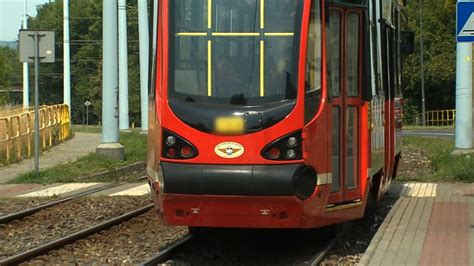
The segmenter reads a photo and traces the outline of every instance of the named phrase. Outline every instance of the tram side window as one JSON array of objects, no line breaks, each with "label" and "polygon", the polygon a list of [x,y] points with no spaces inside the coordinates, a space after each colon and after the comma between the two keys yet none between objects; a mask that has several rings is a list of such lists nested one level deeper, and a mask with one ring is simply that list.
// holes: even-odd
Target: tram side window
[{"label": "tram side window", "polygon": [[306,67],[306,93],[311,93],[316,91],[320,91],[321,87],[321,63],[320,65],[321,57],[321,36],[320,13],[320,8],[318,2],[313,2],[313,7],[312,7],[310,23],[309,28],[309,33],[307,50]]},{"label": "tram side window", "polygon": [[347,77],[347,93],[348,97],[358,97],[359,93],[358,89],[359,79],[359,15],[356,13],[349,13],[347,17],[347,40],[346,45],[347,57],[346,61],[347,61],[346,69]]},{"label": "tram side window", "polygon": [[305,123],[310,122],[315,115],[320,101],[321,93],[321,38],[321,13],[319,1],[313,1],[310,20],[308,42],[307,48],[305,89],[306,93],[305,116]]},{"label": "tram side window", "polygon": [[341,97],[340,84],[340,71],[341,63],[340,65],[341,57],[341,15],[340,11],[336,10],[330,10],[329,16],[329,20],[327,33],[328,65],[328,70],[329,92],[331,97]]}]

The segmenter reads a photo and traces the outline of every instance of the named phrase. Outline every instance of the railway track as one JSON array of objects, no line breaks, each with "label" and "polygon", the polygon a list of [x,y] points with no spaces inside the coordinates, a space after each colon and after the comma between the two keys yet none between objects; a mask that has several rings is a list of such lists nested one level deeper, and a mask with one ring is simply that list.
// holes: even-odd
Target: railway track
[{"label": "railway track", "polygon": [[[169,262],[180,264],[181,261],[185,264],[192,262],[200,264],[201,260],[196,262],[194,256],[199,256],[198,254],[194,254],[193,250],[199,250],[199,246],[203,244],[202,238],[213,238],[213,235],[206,236],[206,232],[195,237],[190,234],[186,235],[174,243],[153,256],[150,257],[146,260],[139,264],[142,266],[148,266],[157,265]],[[290,248],[290,252],[286,251],[284,255],[290,259],[286,261],[274,261],[272,257],[278,254],[282,255],[279,251],[271,252],[262,256],[267,256],[270,260],[265,262],[265,259],[257,261],[251,261],[250,263],[254,264],[301,265],[319,265],[329,253],[332,249],[337,241],[347,232],[349,226],[345,225],[332,236],[330,241],[319,241],[323,243],[315,249],[310,248],[304,252],[306,254],[300,254],[297,250],[293,255]],[[240,264],[246,264],[241,261],[232,262],[232,258],[225,261],[201,261],[205,264],[214,264],[212,263],[223,264],[231,263]],[[196,253],[211,253],[215,250],[205,250],[207,251],[201,250]],[[219,258],[219,255],[212,255],[209,257]],[[272,249],[271,245],[267,248]],[[274,234],[278,234],[277,230]]]},{"label": "railway track", "polygon": [[[116,187],[126,184],[126,182],[120,182],[118,183],[114,183],[80,192],[67,197],[56,200],[49,201],[27,209],[12,213],[6,215],[0,216],[0,224],[3,224],[26,217],[41,210],[52,207],[56,205],[80,198],[89,195]],[[126,175],[135,171],[143,170],[145,163],[143,162],[135,163],[111,170],[105,171],[95,174],[77,178],[80,179],[95,178],[99,178],[104,177],[113,173],[117,174]],[[143,180],[144,176],[138,179]]]},{"label": "railway track", "polygon": [[99,232],[120,224],[133,218],[141,215],[147,212],[153,208],[153,204],[150,204],[135,210],[126,213],[101,223],[80,231],[71,234],[49,242],[42,245],[20,253],[16,254],[5,259],[0,261],[0,265],[15,265],[21,263],[38,256],[45,255],[47,252],[61,248],[70,243],[72,243],[85,238],[91,235],[95,234]]},{"label": "railway track", "polygon": [[107,185],[84,191],[58,200],[55,200],[38,205],[27,209],[12,213],[5,215],[0,217],[0,224],[8,223],[14,220],[20,219],[28,216],[44,209],[48,208],[70,201],[92,194],[119,186],[126,183],[115,183]]},{"label": "railway track", "polygon": [[183,245],[187,243],[189,243],[193,236],[191,234],[187,234],[173,244],[167,247],[155,255],[149,258],[145,261],[141,263],[140,262],[140,266],[150,266],[155,265],[166,262],[173,254],[175,252]]}]

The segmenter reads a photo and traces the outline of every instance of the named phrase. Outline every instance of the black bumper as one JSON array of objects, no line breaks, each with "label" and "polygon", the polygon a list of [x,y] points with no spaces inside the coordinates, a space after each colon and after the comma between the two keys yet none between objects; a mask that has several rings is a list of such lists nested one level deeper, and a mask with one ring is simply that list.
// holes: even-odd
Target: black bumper
[{"label": "black bumper", "polygon": [[174,194],[220,195],[270,196],[284,196],[295,195],[294,186],[294,179],[297,173],[304,166],[301,164],[279,165],[203,165],[170,163],[162,162],[161,165],[163,173],[164,187],[164,192]]}]

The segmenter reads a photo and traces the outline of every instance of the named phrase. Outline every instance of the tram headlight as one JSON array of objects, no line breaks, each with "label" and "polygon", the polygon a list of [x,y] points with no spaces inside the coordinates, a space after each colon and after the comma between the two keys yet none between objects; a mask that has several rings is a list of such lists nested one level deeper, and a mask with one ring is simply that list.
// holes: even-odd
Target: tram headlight
[{"label": "tram headlight", "polygon": [[301,131],[298,131],[291,133],[280,138],[272,142],[266,146],[261,152],[262,157],[271,160],[287,161],[288,160],[298,160],[302,159],[302,142]]},{"label": "tram headlight", "polygon": [[288,149],[286,152],[286,158],[289,159],[294,159],[296,157],[296,153],[295,150],[291,149]]},{"label": "tram headlight", "polygon": [[182,137],[176,134],[165,129],[163,129],[162,153],[162,158],[177,159],[190,159],[195,157],[198,155],[198,151],[195,146],[188,141]]},{"label": "tram headlight", "polygon": [[167,146],[171,147],[175,145],[176,143],[176,137],[170,135],[170,136],[167,137],[165,143]]},{"label": "tram headlight", "polygon": [[193,156],[194,154],[194,153],[193,149],[189,146],[183,146],[180,151],[180,155],[184,158],[189,158]]},{"label": "tram headlight", "polygon": [[289,148],[293,148],[297,146],[298,145],[298,141],[296,137],[289,137],[287,140],[287,145]]},{"label": "tram headlight", "polygon": [[278,159],[280,157],[281,153],[279,148],[277,147],[271,147],[273,148],[269,149],[268,153],[268,157],[271,159]]}]

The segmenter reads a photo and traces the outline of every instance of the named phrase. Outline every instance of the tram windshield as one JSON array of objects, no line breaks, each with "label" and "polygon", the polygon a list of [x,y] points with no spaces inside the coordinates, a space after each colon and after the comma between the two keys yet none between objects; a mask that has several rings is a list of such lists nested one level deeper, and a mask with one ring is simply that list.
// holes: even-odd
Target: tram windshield
[{"label": "tram windshield", "polygon": [[190,102],[238,105],[256,105],[296,99],[297,90],[297,73],[302,5],[302,0],[175,0],[169,1],[170,11],[170,82],[169,97]]}]

